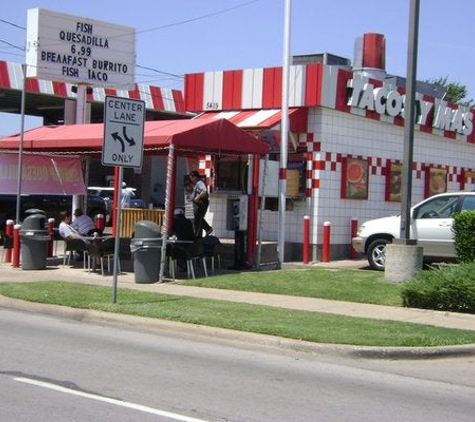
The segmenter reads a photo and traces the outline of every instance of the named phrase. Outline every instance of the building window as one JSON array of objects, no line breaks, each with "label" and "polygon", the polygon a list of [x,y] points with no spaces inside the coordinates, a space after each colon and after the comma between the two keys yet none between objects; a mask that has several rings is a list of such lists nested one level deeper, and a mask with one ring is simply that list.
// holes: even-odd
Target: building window
[{"label": "building window", "polygon": [[237,160],[236,157],[218,157],[215,162],[216,186],[217,191],[234,191],[245,192],[247,188],[247,179],[248,171],[247,160],[245,160],[240,155]]}]

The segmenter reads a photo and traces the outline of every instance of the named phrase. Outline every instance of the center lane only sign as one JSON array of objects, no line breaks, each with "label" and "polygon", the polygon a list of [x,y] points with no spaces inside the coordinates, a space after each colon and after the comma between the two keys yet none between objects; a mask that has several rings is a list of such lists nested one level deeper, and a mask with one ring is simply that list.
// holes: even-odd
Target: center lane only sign
[{"label": "center lane only sign", "polygon": [[104,135],[102,159],[102,164],[106,166],[113,166],[139,168],[142,167],[143,157],[143,145],[145,113],[145,102],[140,100],[136,100],[110,96],[106,96],[104,110]]}]

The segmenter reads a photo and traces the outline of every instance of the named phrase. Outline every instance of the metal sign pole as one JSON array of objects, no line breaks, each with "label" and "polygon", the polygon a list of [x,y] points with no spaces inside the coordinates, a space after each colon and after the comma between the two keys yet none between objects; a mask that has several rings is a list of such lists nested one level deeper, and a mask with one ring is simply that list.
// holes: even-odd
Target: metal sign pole
[{"label": "metal sign pole", "polygon": [[286,204],[287,176],[288,142],[288,113],[289,79],[289,63],[290,41],[291,0],[285,0],[284,33],[282,87],[281,130],[280,155],[279,188],[279,216],[278,220],[279,224],[278,237],[278,249],[279,265],[281,266],[284,261],[285,251],[285,234],[286,226],[285,222]]},{"label": "metal sign pole", "polygon": [[18,159],[17,193],[16,204],[16,210],[15,223],[19,225],[20,215],[21,202],[22,180],[23,156],[24,123],[25,121],[25,112],[26,90],[26,66],[24,63],[22,66],[23,79],[23,83],[21,97],[21,120],[20,137],[20,141]]},{"label": "metal sign pole", "polygon": [[[117,280],[119,263],[120,243],[121,209],[121,203],[120,198],[123,180],[123,167],[142,167],[143,157],[143,153],[145,114],[145,102],[140,100],[136,100],[110,96],[106,96],[104,106],[104,138],[102,154],[102,164],[106,166],[113,166],[119,170],[115,173],[118,180],[115,180],[116,191],[114,201],[116,204],[116,215],[114,231],[115,240],[114,245],[113,280],[113,287],[112,302],[116,304],[117,294]],[[120,110],[128,110],[128,114],[134,114],[134,119],[130,120],[124,117]]]},{"label": "metal sign pole", "polygon": [[410,6],[408,48],[406,94],[405,106],[406,110],[405,116],[404,137],[403,160],[403,179],[401,209],[400,237],[402,242],[406,244],[410,243],[410,214],[412,190],[412,170],[414,139],[415,107],[415,97],[417,66],[418,38],[419,16],[419,0],[410,0]]},{"label": "metal sign pole", "polygon": [[118,196],[117,205],[117,214],[115,230],[114,236],[115,238],[114,247],[113,270],[113,284],[112,303],[115,304],[117,300],[118,277],[118,273],[120,248],[120,237],[121,215],[121,208],[120,189],[122,188],[123,174],[123,167],[119,167],[118,176],[118,184],[119,188],[115,195]]},{"label": "metal sign pole", "polygon": [[[88,121],[86,112],[87,108],[87,99],[86,97],[88,88],[86,84],[78,84],[77,87],[76,112],[75,115],[75,124],[84,124]],[[72,206],[71,213],[73,214],[75,209],[79,208],[83,208],[87,201],[87,190],[85,193],[86,196],[77,194],[73,195],[72,200]],[[87,187],[87,179],[85,179]]]}]

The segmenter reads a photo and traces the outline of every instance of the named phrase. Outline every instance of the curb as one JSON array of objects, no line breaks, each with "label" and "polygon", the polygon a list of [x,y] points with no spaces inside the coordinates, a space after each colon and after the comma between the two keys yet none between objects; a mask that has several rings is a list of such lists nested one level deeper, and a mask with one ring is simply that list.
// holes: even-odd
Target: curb
[{"label": "curb", "polygon": [[465,345],[430,347],[380,347],[314,343],[306,341],[290,339],[274,336],[206,326],[180,322],[171,321],[85,309],[79,309],[56,305],[29,302],[0,295],[0,306],[6,308],[29,312],[35,312],[47,315],[65,318],[84,323],[97,323],[119,328],[127,328],[152,333],[157,333],[171,336],[184,335],[191,338],[217,340],[221,342],[241,347],[248,347],[255,346],[327,356],[334,356],[370,359],[414,360],[443,358],[449,356],[454,357],[475,356],[475,344]]}]

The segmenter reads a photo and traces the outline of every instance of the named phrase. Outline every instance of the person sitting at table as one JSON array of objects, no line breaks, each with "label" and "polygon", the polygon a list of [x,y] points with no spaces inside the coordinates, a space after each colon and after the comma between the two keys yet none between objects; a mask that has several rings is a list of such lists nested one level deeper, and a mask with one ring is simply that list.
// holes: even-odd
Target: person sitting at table
[{"label": "person sitting at table", "polygon": [[174,219],[171,230],[171,235],[176,237],[177,241],[185,241],[190,243],[179,243],[173,244],[170,253],[173,259],[177,259],[179,268],[184,271],[186,271],[186,260],[188,256],[188,251],[195,240],[195,237],[193,225],[191,221],[185,217],[183,209],[178,208],[174,210]]},{"label": "person sitting at table", "polygon": [[60,215],[61,221],[58,230],[61,237],[67,241],[69,240],[78,239],[83,241],[85,246],[79,250],[75,250],[75,259],[78,260],[83,259],[83,254],[84,249],[89,249],[89,244],[85,238],[71,225],[71,219],[72,219],[70,211],[61,211]]},{"label": "person sitting at table", "polygon": [[192,222],[185,217],[183,209],[178,208],[174,210],[174,220],[172,225],[171,234],[176,236],[178,240],[194,241],[195,237]]},{"label": "person sitting at table", "polygon": [[58,230],[62,238],[67,239],[72,239],[76,238],[85,240],[81,234],[71,225],[71,219],[72,219],[70,211],[63,211],[60,213],[61,221]]},{"label": "person sitting at table", "polygon": [[93,235],[94,232],[99,230],[95,226],[94,221],[88,215],[84,214],[81,208],[77,208],[74,212],[75,217],[71,224],[71,227],[74,228],[77,232],[83,236]]}]

